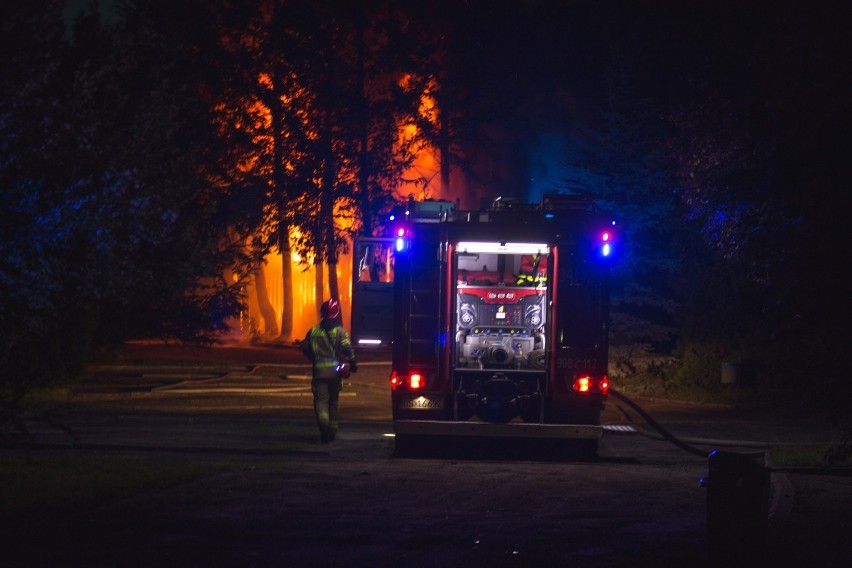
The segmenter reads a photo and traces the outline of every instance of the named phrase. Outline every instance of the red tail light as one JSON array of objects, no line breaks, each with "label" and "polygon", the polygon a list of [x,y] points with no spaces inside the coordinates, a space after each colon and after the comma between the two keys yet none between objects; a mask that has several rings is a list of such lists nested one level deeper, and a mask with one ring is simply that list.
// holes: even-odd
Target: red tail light
[{"label": "red tail light", "polygon": [[609,384],[608,377],[605,375],[598,379],[587,375],[586,376],[576,377],[573,383],[573,389],[581,394],[596,393],[607,394],[610,385]]},{"label": "red tail light", "polygon": [[392,390],[394,390],[403,385],[413,390],[417,390],[423,388],[426,383],[426,377],[420,373],[415,372],[408,375],[401,375],[393,370],[389,378]]}]

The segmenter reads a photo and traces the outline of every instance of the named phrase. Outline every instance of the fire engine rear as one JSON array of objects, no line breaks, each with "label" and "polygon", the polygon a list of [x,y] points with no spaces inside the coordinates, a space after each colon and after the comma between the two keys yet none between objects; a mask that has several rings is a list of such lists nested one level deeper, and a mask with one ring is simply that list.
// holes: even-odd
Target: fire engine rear
[{"label": "fire engine rear", "polygon": [[[607,396],[607,330],[608,304],[605,283],[608,263],[615,254],[614,228],[610,217],[593,213],[589,202],[566,196],[546,196],[540,204],[532,205],[498,199],[480,211],[460,211],[444,202],[410,202],[395,244],[394,327],[391,383],[394,430],[398,447],[428,436],[571,439],[582,440],[595,448],[601,435],[600,416]],[[438,209],[440,215],[427,214]]]}]

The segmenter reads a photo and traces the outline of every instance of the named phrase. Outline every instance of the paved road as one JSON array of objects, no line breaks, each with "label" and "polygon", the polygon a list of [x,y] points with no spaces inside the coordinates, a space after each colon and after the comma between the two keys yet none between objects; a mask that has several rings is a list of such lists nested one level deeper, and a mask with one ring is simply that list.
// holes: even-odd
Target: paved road
[{"label": "paved road", "polygon": [[[545,453],[507,461],[495,456],[436,455],[418,459],[394,457],[387,386],[388,365],[380,356],[366,357],[342,393],[344,423],[337,443],[319,446],[312,422],[307,368],[290,349],[236,351],[191,364],[178,360],[138,366],[133,360],[95,369],[54,423],[30,423],[41,451],[128,453],[159,459],[190,455],[197,459],[232,459],[256,465],[238,479],[227,475],[177,490],[170,489],[73,515],[70,520],[40,526],[58,545],[41,550],[30,565],[85,564],[238,566],[382,566],[394,561],[410,566],[472,565],[513,566],[713,565],[708,553],[707,490],[697,482],[708,473],[708,459],[626,427],[621,414],[609,407],[604,417],[608,425],[597,459],[557,459]],[[768,545],[753,564],[845,566],[852,550],[848,538],[852,505],[849,477],[773,471],[767,523]],[[724,440],[747,438],[749,426],[764,434],[778,425],[750,422],[730,409],[641,401],[653,416],[694,449],[753,453],[760,448]],[[268,469],[270,461],[287,464],[286,472]],[[23,543],[33,536],[18,535]]]}]

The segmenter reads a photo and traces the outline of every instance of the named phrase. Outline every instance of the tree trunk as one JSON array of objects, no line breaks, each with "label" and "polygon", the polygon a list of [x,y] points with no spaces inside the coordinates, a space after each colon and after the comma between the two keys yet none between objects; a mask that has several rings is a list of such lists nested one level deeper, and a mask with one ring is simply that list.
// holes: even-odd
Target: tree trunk
[{"label": "tree trunk", "polygon": [[370,198],[370,188],[369,184],[371,168],[369,167],[370,149],[370,142],[368,122],[369,106],[366,90],[364,43],[364,29],[365,23],[363,19],[359,17],[356,29],[357,36],[356,41],[356,61],[355,68],[358,86],[358,101],[359,111],[355,115],[358,119],[358,130],[359,146],[357,180],[357,200],[360,204],[362,226],[361,234],[365,236],[372,236],[373,232],[372,223],[373,211],[373,204]]},{"label": "tree trunk", "polygon": [[337,175],[337,163],[333,149],[329,143],[324,167],[320,201],[321,201],[321,219],[323,223],[323,234],[322,243],[324,256],[328,267],[328,281],[330,298],[340,299],[336,270],[337,266],[337,252],[334,213],[335,195]]},{"label": "tree trunk", "polygon": [[282,104],[281,91],[286,71],[282,69],[282,49],[279,43],[283,35],[282,28],[285,24],[284,15],[281,4],[277,2],[273,5],[272,32],[273,39],[272,60],[273,92],[268,101],[271,117],[273,146],[272,151],[273,158],[272,172],[275,191],[280,195],[278,202],[278,248],[282,258],[282,296],[281,301],[282,309],[280,334],[276,334],[280,341],[289,342],[293,341],[293,286],[291,252],[289,239],[290,225],[288,213],[283,210],[290,199],[286,183],[285,160],[285,143],[284,134],[287,130],[285,118],[285,109]]},{"label": "tree trunk", "polygon": [[279,248],[282,258],[282,282],[283,290],[281,324],[281,328],[279,338],[282,342],[290,343],[294,340],[293,335],[293,303],[294,305],[291,250],[289,239],[289,225],[285,222],[279,223]]},{"label": "tree trunk", "polygon": [[327,249],[326,254],[327,258],[329,291],[330,297],[340,300],[339,286],[337,275],[337,254],[335,237],[334,218],[330,209],[327,219],[328,230]]},{"label": "tree trunk", "polygon": [[323,264],[321,260],[317,260],[315,263],[315,300],[317,315],[319,318],[320,307],[324,300],[324,275]]},{"label": "tree trunk", "polygon": [[333,263],[330,258],[328,269],[328,277],[330,293],[330,296],[339,300],[340,297],[338,280],[336,271],[337,267],[337,262],[335,258]]},{"label": "tree trunk", "polygon": [[442,124],[441,130],[439,151],[440,167],[441,196],[446,196],[451,195],[450,190],[450,173],[451,169],[450,158],[450,148],[449,135]]},{"label": "tree trunk", "polygon": [[276,337],[278,334],[278,329],[275,312],[273,307],[269,300],[266,284],[265,271],[265,266],[261,266],[255,272],[255,285],[259,309],[265,325],[265,331],[264,336],[269,337]]}]

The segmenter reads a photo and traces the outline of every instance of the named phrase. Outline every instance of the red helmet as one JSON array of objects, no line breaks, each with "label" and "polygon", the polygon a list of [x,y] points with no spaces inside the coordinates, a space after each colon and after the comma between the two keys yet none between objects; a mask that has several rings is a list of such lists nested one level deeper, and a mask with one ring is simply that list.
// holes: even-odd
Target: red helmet
[{"label": "red helmet", "polygon": [[321,305],[321,314],[323,318],[332,319],[339,317],[340,313],[340,305],[338,301],[334,299],[329,299]]}]

